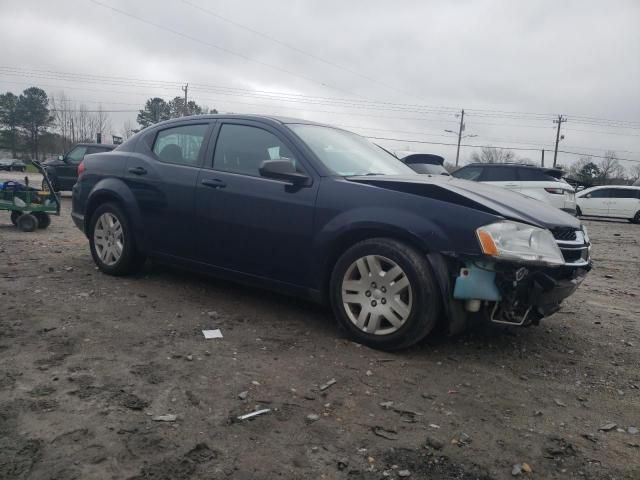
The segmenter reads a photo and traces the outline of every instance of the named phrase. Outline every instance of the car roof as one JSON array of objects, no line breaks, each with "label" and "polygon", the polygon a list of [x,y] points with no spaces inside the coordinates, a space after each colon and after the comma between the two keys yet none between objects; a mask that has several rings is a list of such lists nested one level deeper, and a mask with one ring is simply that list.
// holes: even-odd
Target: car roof
[{"label": "car roof", "polygon": [[640,186],[628,185],[601,185],[599,186],[595,186],[587,188],[581,191],[580,193],[587,191],[602,189],[606,188],[609,189],[632,189],[636,190],[640,189]]},{"label": "car roof", "polygon": [[117,147],[117,145],[113,144],[95,143],[83,142],[73,145],[76,146],[84,146],[101,147],[113,149]]},{"label": "car roof", "polygon": [[226,114],[214,114],[196,115],[174,118],[152,125],[154,127],[161,125],[166,125],[178,122],[192,120],[213,120],[220,119],[243,120],[266,120],[270,122],[282,124],[300,124],[322,126],[345,130],[333,125],[302,119],[290,117],[258,114],[237,114],[230,113]]},{"label": "car roof", "polygon": [[469,166],[496,167],[511,167],[515,168],[516,167],[529,168],[542,169],[546,169],[546,168],[531,164],[525,164],[514,162],[496,162],[492,163],[474,162],[475,163],[470,163],[464,166],[466,167]]}]

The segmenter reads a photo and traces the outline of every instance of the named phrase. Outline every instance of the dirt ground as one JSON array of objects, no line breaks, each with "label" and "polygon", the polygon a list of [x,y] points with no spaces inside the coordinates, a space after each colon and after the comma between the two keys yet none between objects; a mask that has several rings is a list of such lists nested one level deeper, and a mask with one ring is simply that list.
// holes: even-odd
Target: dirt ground
[{"label": "dirt ground", "polygon": [[[594,269],[577,294],[568,300],[560,312],[537,327],[521,329],[482,327],[455,339],[439,335],[408,351],[392,354],[371,350],[347,340],[334,323],[328,310],[301,301],[151,264],[136,278],[111,278],[97,271],[90,257],[87,240],[71,223],[67,196],[61,217],[54,219],[49,230],[26,234],[13,229],[6,214],[0,211],[0,478],[5,479],[356,479],[510,479],[515,465],[522,464],[520,478],[557,479],[640,479],[640,231],[640,226],[616,221],[586,221],[594,244]],[[238,416],[264,407],[271,411],[250,420],[238,421]],[[205,340],[202,329],[220,328],[225,338]]]}]

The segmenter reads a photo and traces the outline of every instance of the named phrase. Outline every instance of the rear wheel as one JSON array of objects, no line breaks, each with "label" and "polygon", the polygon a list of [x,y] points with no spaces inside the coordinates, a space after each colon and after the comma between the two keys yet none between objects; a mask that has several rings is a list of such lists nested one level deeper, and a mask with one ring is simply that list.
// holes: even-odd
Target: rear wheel
[{"label": "rear wheel", "polygon": [[139,269],[144,263],[145,257],[137,251],[133,234],[129,221],[119,205],[114,203],[105,203],[96,209],[91,220],[89,231],[90,246],[93,259],[101,271],[108,274],[118,276],[130,274]]},{"label": "rear wheel", "polygon": [[38,228],[43,229],[44,229],[48,228],[51,222],[51,218],[50,217],[47,213],[43,212],[37,212],[33,214],[37,218],[38,222]]},{"label": "rear wheel", "polygon": [[635,224],[640,224],[640,211],[638,211],[632,219],[630,219],[631,222]]},{"label": "rear wheel", "polygon": [[582,216],[582,214],[581,210],[579,206],[577,206],[576,209],[576,217],[578,217]]},{"label": "rear wheel", "polygon": [[38,220],[34,215],[27,213],[20,215],[17,219],[17,226],[21,231],[26,232],[31,232],[35,231],[38,227]]},{"label": "rear wheel", "polygon": [[388,238],[375,238],[355,244],[341,256],[334,268],[331,280],[331,301],[334,313],[344,328],[359,342],[374,348],[393,350],[405,348],[420,341],[434,328],[440,315],[441,305],[439,290],[425,255],[407,244]]}]

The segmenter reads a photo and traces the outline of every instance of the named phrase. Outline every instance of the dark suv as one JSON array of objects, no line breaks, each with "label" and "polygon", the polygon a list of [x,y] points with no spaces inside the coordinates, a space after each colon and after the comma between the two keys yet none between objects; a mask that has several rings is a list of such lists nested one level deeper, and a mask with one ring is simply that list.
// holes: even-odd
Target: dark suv
[{"label": "dark suv", "polygon": [[106,274],[123,275],[140,267],[147,256],[175,265],[320,301],[329,300],[337,319],[355,339],[373,347],[392,349],[403,348],[424,338],[440,320],[447,322],[451,332],[460,331],[467,322],[484,318],[512,325],[537,324],[541,318],[557,311],[562,300],[574,292],[590,268],[588,235],[575,217],[506,190],[446,176],[417,175],[400,160],[357,135],[341,129],[300,120],[259,116],[207,115],[166,121],[142,131],[111,152],[87,156],[79,168],[80,177],[73,190],[73,221],[88,237],[94,262]]},{"label": "dark suv", "polygon": [[[103,153],[114,149],[117,145],[106,144],[78,143],[65,154],[61,155],[56,158],[45,161],[43,165],[47,172],[55,191],[71,190],[77,179],[77,172],[78,166],[84,158],[85,155],[96,153]],[[48,186],[44,180],[42,182],[42,190],[48,190]]]}]

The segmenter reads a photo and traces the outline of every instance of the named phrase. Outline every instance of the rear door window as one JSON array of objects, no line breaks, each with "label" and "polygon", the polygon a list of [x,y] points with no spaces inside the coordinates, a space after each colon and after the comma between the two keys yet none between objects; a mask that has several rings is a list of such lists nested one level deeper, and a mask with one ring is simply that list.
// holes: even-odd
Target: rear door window
[{"label": "rear door window", "polygon": [[87,147],[82,145],[76,147],[70,152],[67,154],[66,158],[73,164],[79,164],[83,159],[87,151]]},{"label": "rear door window", "polygon": [[613,189],[614,194],[614,198],[638,198],[638,192],[631,189]]},{"label": "rear door window", "polygon": [[195,125],[187,125],[161,130],[157,135],[153,147],[153,152],[158,158],[164,162],[191,166],[195,166],[199,165],[200,151],[209,125],[205,124],[197,124]]},{"label": "rear door window", "polygon": [[457,178],[474,181],[478,181],[483,171],[482,167],[463,167],[463,168],[454,172],[453,176]]}]

